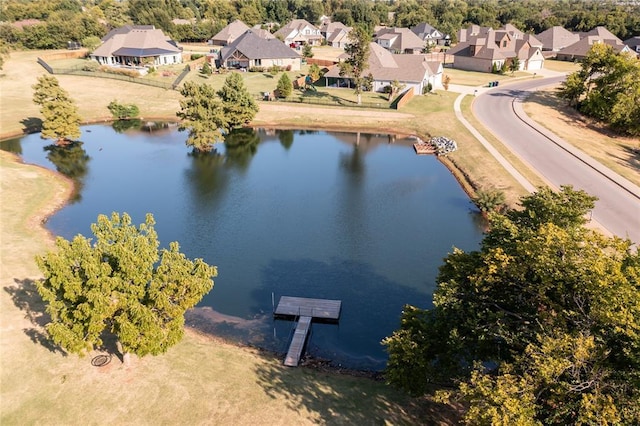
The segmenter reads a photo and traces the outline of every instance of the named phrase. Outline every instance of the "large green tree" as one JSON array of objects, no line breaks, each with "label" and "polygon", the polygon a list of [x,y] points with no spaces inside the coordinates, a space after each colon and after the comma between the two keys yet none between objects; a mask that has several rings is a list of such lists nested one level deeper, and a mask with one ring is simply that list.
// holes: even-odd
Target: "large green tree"
[{"label": "large green tree", "polygon": [[148,213],[144,223],[136,227],[127,214],[112,213],[111,218],[101,214],[91,227],[95,240],[78,234],[71,242],[59,236],[56,241],[56,249],[35,259],[45,278],[37,282],[37,290],[47,305],[46,311],[52,318],[46,328],[53,341],[69,352],[83,354],[102,345],[105,331],[115,335],[126,361],[130,352],[139,356],[163,353],[182,338],[184,331],[184,312],[200,301],[203,296],[211,290],[217,270],[200,259],[190,260],[181,253],[177,242],[170,243],[169,248],[160,250],[153,216]]},{"label": "large green tree", "polygon": [[223,106],[229,127],[233,128],[244,125],[254,119],[259,109],[258,105],[245,86],[243,78],[241,74],[233,72],[226,77],[223,87],[217,93],[222,101]]},{"label": "large green tree", "polygon": [[610,45],[599,43],[592,46],[586,58],[582,61],[580,70],[568,76],[558,93],[560,97],[566,99],[582,113],[608,123],[613,127],[621,131],[635,136],[640,135],[640,71],[640,63],[633,55],[622,53],[616,53]]},{"label": "large green tree", "polygon": [[415,394],[425,393],[434,381],[458,384],[456,391],[440,394],[444,399],[455,398],[465,401],[468,407],[465,419],[468,424],[638,424],[640,420],[640,324],[640,256],[630,241],[606,237],[585,226],[594,198],[565,186],[560,192],[543,189],[522,199],[521,207],[502,214],[490,213],[491,226],[478,251],[466,252],[456,249],[446,258],[438,276],[432,309],[425,310],[410,306],[405,306],[400,328],[384,341],[390,356],[387,373],[388,381]]},{"label": "large green tree", "polygon": [[81,119],[77,107],[66,91],[60,86],[58,80],[52,76],[44,75],[38,78],[38,83],[33,86],[34,91],[33,102],[41,106],[41,113],[43,117],[41,136],[44,139],[55,139],[57,144],[62,144],[67,141],[79,138],[81,134],[80,129],[80,125]]},{"label": "large green tree", "polygon": [[182,120],[179,125],[179,131],[188,130],[189,134],[186,143],[196,151],[204,152],[211,151],[215,143],[223,142],[229,126],[229,121],[223,104],[213,87],[207,84],[199,84],[191,82],[186,82],[179,93],[184,97],[180,102],[181,110],[175,114]]},{"label": "large green tree", "polygon": [[345,52],[349,57],[344,61],[339,63],[340,71],[340,75],[350,77],[354,82],[355,87],[354,90],[357,97],[357,103],[361,104],[361,94],[364,81],[365,71],[368,67],[368,61],[370,53],[370,45],[371,37],[369,33],[364,27],[356,26],[349,34],[349,41],[345,47]]}]

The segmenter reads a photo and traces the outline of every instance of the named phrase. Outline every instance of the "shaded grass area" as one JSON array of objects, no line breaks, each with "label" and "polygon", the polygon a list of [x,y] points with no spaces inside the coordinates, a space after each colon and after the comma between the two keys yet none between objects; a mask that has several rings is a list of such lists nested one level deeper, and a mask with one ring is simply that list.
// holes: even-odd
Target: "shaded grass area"
[{"label": "shaded grass area", "polygon": [[[458,408],[441,406],[424,399],[412,399],[376,380],[317,369],[283,367],[280,358],[251,349],[230,345],[188,329],[184,339],[162,356],[133,359],[131,367],[124,367],[116,357],[103,367],[91,366],[91,357],[104,353],[96,351],[83,358],[65,354],[46,340],[42,326],[47,320],[42,302],[35,291],[34,280],[39,274],[33,258],[51,246],[51,241],[38,223],[43,211],[50,212],[68,193],[70,184],[47,170],[17,163],[11,154],[0,152],[0,167],[2,171],[2,224],[0,318],[2,370],[0,374],[0,424],[199,424],[213,422],[219,424],[414,424],[427,422],[433,424],[453,424]],[[32,220],[40,211],[39,219]]]},{"label": "shaded grass area", "polygon": [[559,99],[555,93],[555,89],[538,90],[530,95],[524,104],[524,110],[531,118],[581,150],[604,165],[635,184],[640,186],[640,138],[633,138],[617,134],[609,129],[604,125],[580,114],[574,109],[567,106],[566,101]]}]

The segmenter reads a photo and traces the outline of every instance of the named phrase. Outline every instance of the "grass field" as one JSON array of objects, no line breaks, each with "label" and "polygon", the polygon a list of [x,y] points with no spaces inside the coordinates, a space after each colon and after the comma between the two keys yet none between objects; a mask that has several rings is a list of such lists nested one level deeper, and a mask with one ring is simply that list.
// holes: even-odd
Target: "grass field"
[{"label": "grass field", "polygon": [[[2,179],[0,270],[0,326],[2,370],[0,374],[0,424],[227,424],[448,424],[454,421],[457,407],[435,405],[427,399],[412,399],[374,380],[308,368],[284,369],[279,359],[252,349],[233,346],[188,329],[184,340],[165,355],[136,360],[127,369],[116,359],[104,367],[91,367],[90,359],[63,355],[46,341],[43,334],[43,308],[33,290],[33,280],[40,276],[33,258],[51,247],[51,239],[39,224],[44,217],[63,202],[69,191],[69,182],[43,169],[21,164],[9,155],[0,151]],[[260,111],[252,124],[257,126],[351,130],[419,135],[423,138],[443,134],[457,141],[460,150],[441,160],[450,167],[467,190],[494,188],[504,190],[513,204],[524,191],[454,117],[453,103],[458,94],[440,91],[432,95],[416,97],[401,111],[309,106],[276,102],[260,102]],[[109,120],[108,103],[113,100],[137,103],[144,118],[175,118],[180,96],[178,92],[119,81],[59,74],[58,79],[78,106],[85,121]],[[45,71],[34,61],[39,52],[13,52],[0,77],[0,91],[2,95],[1,136],[21,134],[28,125],[39,123],[40,112],[32,100],[32,86]],[[250,91],[259,93],[266,87],[275,87],[276,80],[261,73],[243,73]],[[479,76],[456,72],[451,83],[481,85],[498,77],[490,74]],[[543,183],[489,134],[483,133],[535,184]],[[531,113],[546,122],[550,116],[562,117],[549,103],[545,110]],[[477,124],[469,112],[473,97],[465,97],[463,111],[467,119]],[[585,134],[580,137],[588,141],[597,137],[596,129],[583,125]],[[327,96],[354,97],[351,90],[326,91]],[[225,78],[218,76],[209,79],[213,85],[221,85]],[[568,132],[575,125],[565,119]],[[203,79],[194,71],[188,78]]]},{"label": "grass field", "polygon": [[444,75],[450,77],[450,84],[456,84],[468,86],[487,86],[490,81],[499,81],[502,83],[507,83],[515,78],[530,77],[531,73],[519,72],[502,74],[498,74],[478,72],[461,70],[453,68],[444,68]]}]

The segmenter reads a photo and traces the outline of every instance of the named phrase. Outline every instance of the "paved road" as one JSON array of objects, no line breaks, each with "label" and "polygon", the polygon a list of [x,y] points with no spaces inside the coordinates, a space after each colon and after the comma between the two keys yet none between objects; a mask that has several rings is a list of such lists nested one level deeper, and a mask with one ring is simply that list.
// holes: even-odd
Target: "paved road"
[{"label": "paved road", "polygon": [[523,112],[519,100],[526,96],[527,92],[539,87],[557,83],[565,77],[555,77],[543,79],[524,81],[489,90],[477,96],[473,106],[473,114],[504,143],[543,177],[551,185],[557,188],[561,185],[571,184],[577,189],[582,189],[599,198],[593,211],[593,219],[611,233],[631,240],[640,246],[640,188],[612,172],[588,156],[572,147],[547,130],[530,121]]}]

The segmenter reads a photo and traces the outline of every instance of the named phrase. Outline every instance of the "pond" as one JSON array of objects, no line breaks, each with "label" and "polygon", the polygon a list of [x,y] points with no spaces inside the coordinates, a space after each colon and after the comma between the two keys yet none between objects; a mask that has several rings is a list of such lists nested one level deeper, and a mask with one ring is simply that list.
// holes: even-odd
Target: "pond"
[{"label": "pond", "polygon": [[454,246],[466,250],[476,249],[482,237],[482,225],[478,213],[451,173],[433,156],[416,156],[412,139],[384,135],[307,131],[247,129],[231,134],[215,153],[193,155],[185,145],[186,134],[169,125],[153,125],[145,130],[114,128],[109,125],[91,125],[82,127],[82,143],[63,149],[52,147],[37,134],[1,143],[0,148],[20,153],[24,161],[60,171],[76,181],[77,191],[70,203],[49,219],[46,225],[54,234],[70,239],[76,234],[91,235],[90,226],[101,213],[128,212],[136,224],[142,223],[147,212],[153,213],[162,246],[177,240],[188,258],[200,257],[219,268],[214,288],[187,317],[187,324],[228,339],[282,353],[286,351],[292,330],[292,321],[272,319],[273,304],[282,295],[342,300],[342,314],[338,324],[314,323],[306,353],[352,369],[383,370],[387,357],[380,341],[397,328],[404,303],[429,308],[439,265]]}]

